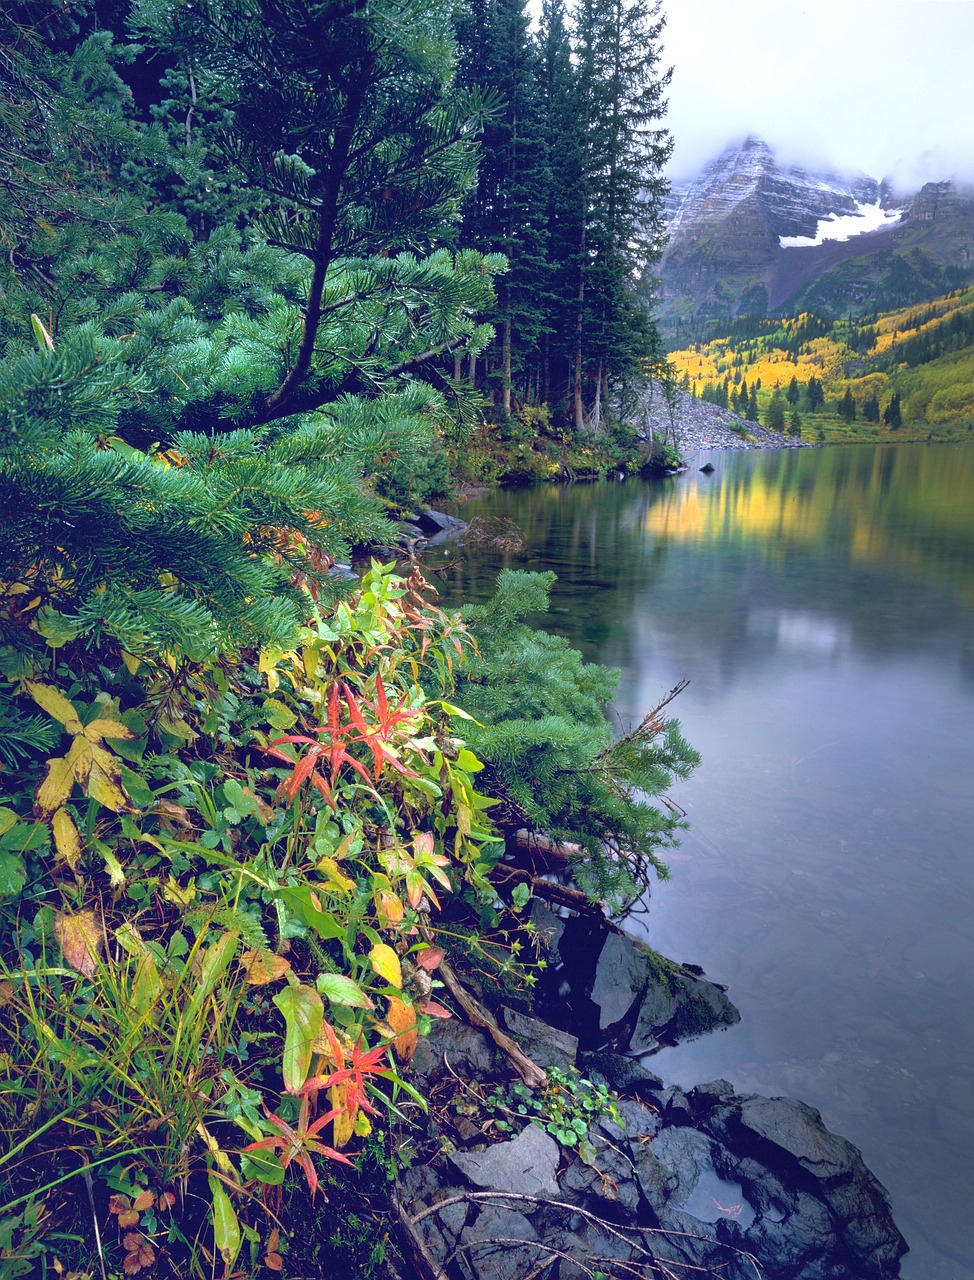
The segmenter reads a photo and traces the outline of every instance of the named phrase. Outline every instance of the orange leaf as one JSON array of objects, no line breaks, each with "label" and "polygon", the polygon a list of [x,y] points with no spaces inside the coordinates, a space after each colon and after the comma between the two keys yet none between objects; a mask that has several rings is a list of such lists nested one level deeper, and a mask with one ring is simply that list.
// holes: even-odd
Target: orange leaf
[{"label": "orange leaf", "polygon": [[416,1024],[416,1014],[414,1008],[395,997],[389,997],[386,1021],[396,1034],[392,1049],[401,1062],[407,1063],[411,1060],[418,1042],[418,1032]]},{"label": "orange leaf", "polygon": [[153,1207],[156,1201],[156,1197],[154,1192],[147,1189],[139,1193],[133,1204],[133,1208],[140,1211]]},{"label": "orange leaf", "polygon": [[161,1193],[158,1198],[158,1208],[162,1210],[168,1210],[172,1208],[176,1201],[175,1193],[168,1190]]},{"label": "orange leaf", "polygon": [[118,1213],[118,1224],[120,1228],[132,1227],[138,1224],[141,1214],[134,1210],[130,1209],[129,1210]]},{"label": "orange leaf", "polygon": [[127,1196],[121,1193],[110,1196],[108,1203],[108,1209],[111,1214],[120,1214],[125,1211],[131,1209],[131,1202]]},{"label": "orange leaf", "polygon": [[289,961],[283,957],[263,951],[252,950],[241,954],[240,963],[245,971],[244,980],[248,985],[266,985],[282,978],[291,968]]},{"label": "orange leaf", "polygon": [[71,915],[56,912],[54,928],[55,935],[61,947],[65,963],[91,978],[96,971],[102,939],[94,913],[89,910]]},{"label": "orange leaf", "polygon": [[376,895],[375,901],[380,924],[385,928],[392,928],[403,920],[405,909],[403,903],[396,895],[381,889]]},{"label": "orange leaf", "polygon": [[279,1272],[283,1271],[284,1261],[281,1255],[275,1252],[269,1252],[265,1255],[264,1262],[265,1266],[272,1271]]}]

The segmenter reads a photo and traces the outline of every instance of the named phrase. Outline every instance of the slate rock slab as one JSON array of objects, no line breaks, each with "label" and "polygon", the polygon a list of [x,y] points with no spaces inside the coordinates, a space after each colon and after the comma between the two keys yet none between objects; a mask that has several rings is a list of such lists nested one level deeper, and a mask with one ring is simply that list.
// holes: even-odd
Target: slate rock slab
[{"label": "slate rock slab", "polygon": [[546,1197],[558,1197],[558,1186],[556,1176],[560,1160],[560,1151],[557,1143],[537,1125],[528,1124],[519,1136],[511,1141],[491,1146],[482,1151],[452,1152],[448,1158],[450,1163],[474,1185],[482,1189]]}]

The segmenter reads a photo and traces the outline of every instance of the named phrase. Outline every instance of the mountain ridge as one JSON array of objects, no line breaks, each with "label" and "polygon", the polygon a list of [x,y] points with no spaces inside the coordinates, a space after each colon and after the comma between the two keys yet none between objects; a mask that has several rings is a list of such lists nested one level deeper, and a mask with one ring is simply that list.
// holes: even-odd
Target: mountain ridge
[{"label": "mountain ridge", "polygon": [[[728,146],[695,177],[672,185],[666,208],[668,241],[659,269],[661,327],[672,343],[698,337],[740,314],[792,314],[811,308],[833,318],[918,303],[974,281],[974,192],[946,181],[925,184],[918,192],[897,192],[890,182],[863,174],[779,164],[769,145],[754,135]],[[864,230],[845,239],[821,239],[842,218],[842,229],[855,231],[859,220]],[[781,241],[796,239],[809,243],[787,246]]]}]

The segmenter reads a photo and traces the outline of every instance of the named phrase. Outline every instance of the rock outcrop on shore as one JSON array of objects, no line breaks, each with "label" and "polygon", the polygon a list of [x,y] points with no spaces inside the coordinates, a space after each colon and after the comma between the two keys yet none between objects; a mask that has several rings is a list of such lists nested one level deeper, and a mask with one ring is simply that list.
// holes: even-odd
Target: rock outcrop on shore
[{"label": "rock outcrop on shore", "polygon": [[[551,1025],[551,994],[520,1011],[498,1003],[493,1014],[535,1063],[557,1073],[552,1080],[563,1118],[571,1106],[572,1068],[616,1099],[613,1113],[586,1114],[586,1138],[565,1145],[537,1122],[515,1092],[503,1127],[484,1099],[512,1082],[511,1064],[482,1032],[454,1020],[437,1023],[416,1052],[412,1077],[429,1100],[429,1127],[415,1160],[398,1178],[393,1202],[422,1280],[580,1280],[598,1275],[614,1280],[662,1276],[704,1280],[893,1280],[906,1246],[892,1218],[884,1190],[850,1142],[829,1132],[817,1111],[796,1099],[737,1094],[729,1082],[718,1080],[687,1090],[663,1082],[630,1054],[673,1034],[673,1002],[691,999],[697,1010],[693,1033],[727,1024],[738,1016],[722,990],[695,972],[696,991],[687,995],[684,972],[658,957],[647,967],[646,948],[607,922],[583,921],[592,938],[578,937],[542,908],[535,924],[551,943],[550,958],[568,1007],[559,1029]],[[573,1035],[565,1029],[584,990],[595,1014]]]},{"label": "rock outcrop on shore", "polygon": [[646,419],[651,423],[654,437],[670,444],[683,454],[712,449],[754,449],[814,447],[802,439],[776,432],[682,391],[675,391],[669,403],[658,386],[653,387],[645,406]]}]

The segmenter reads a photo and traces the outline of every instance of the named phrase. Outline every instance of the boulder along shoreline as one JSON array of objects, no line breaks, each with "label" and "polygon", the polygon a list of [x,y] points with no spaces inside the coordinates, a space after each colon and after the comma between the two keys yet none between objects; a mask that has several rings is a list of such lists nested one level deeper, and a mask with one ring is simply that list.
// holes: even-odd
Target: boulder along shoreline
[{"label": "boulder along shoreline", "polygon": [[[908,1247],[893,1221],[886,1193],[852,1144],[827,1130],[818,1111],[793,1098],[738,1094],[731,1083],[720,1079],[685,1090],[666,1083],[638,1060],[648,1049],[731,1024],[740,1017],[722,987],[707,980],[700,970],[667,961],[610,921],[555,913],[536,900],[532,905],[530,936],[537,938],[547,965],[535,991],[513,995],[481,983],[477,994],[504,1035],[510,1036],[533,1062],[550,1073],[547,1089],[528,1095],[494,1034],[456,1020],[437,1022],[416,1053],[410,1077],[430,1101],[416,1149],[394,1185],[393,1208],[412,1273],[387,1270],[397,1280],[565,1280],[677,1278],[719,1280],[892,1280]],[[551,1135],[578,1115],[585,1119],[567,1144]],[[593,1113],[581,1101],[599,1091],[614,1101]],[[537,1114],[547,1098],[558,1121]]]}]

